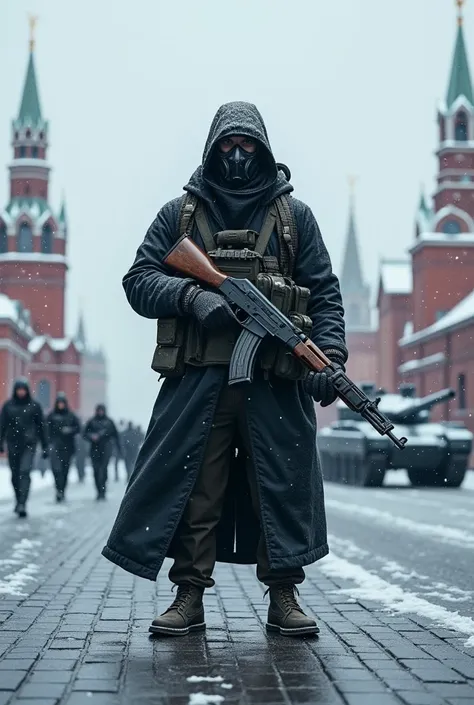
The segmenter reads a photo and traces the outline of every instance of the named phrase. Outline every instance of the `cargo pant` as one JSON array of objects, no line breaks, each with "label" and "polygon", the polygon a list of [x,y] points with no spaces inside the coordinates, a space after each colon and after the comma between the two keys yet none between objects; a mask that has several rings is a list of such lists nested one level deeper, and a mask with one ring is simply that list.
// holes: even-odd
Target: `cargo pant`
[{"label": "cargo pant", "polygon": [[57,493],[64,494],[66,488],[69,470],[70,465],[73,453],[73,448],[68,448],[60,445],[51,447],[51,468],[54,476]]},{"label": "cargo pant", "polygon": [[[215,529],[220,520],[230,469],[230,458],[235,446],[235,435],[239,432],[247,454],[251,458],[251,447],[245,408],[246,390],[226,385],[220,396],[201,469],[193,491],[186,507],[174,540],[174,562],[169,574],[170,581],[176,584],[190,583],[207,589],[215,584],[212,575],[216,560],[216,544]],[[257,553],[257,578],[268,586],[284,583],[298,584],[304,581],[305,575],[303,568],[270,569],[263,532],[261,530]],[[260,519],[260,505],[257,482],[253,464],[246,463],[253,509]]]},{"label": "cargo pant", "polygon": [[36,450],[34,446],[27,445],[25,446],[13,446],[8,448],[8,460],[11,471],[11,478],[17,504],[26,504],[29,495],[30,485],[30,474],[33,466]]}]

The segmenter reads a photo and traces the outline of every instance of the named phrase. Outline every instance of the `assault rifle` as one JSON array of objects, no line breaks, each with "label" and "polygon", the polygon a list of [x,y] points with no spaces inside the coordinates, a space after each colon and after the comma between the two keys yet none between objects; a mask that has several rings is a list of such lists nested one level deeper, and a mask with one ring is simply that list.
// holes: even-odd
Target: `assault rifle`
[{"label": "assault rifle", "polygon": [[363,391],[352,382],[342,370],[335,368],[327,356],[280,311],[248,279],[236,279],[221,272],[207,255],[186,235],[180,238],[164,259],[165,264],[178,271],[218,290],[224,295],[227,300],[248,315],[245,319],[239,321],[244,329],[237,340],[230,363],[229,376],[229,384],[234,384],[252,381],[255,356],[261,341],[268,335],[272,336],[282,343],[310,370],[317,372],[325,371],[329,375],[339,397],[350,409],[360,414],[381,435],[387,435],[398,448],[402,449],[408,440],[404,437],[398,439],[392,432],[394,426],[378,409],[379,399],[370,400]]}]

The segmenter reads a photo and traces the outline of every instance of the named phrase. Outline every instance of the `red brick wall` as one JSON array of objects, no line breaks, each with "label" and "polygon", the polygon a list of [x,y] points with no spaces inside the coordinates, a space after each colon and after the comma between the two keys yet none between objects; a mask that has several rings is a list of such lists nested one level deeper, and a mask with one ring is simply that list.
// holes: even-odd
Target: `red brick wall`
[{"label": "red brick wall", "polygon": [[425,245],[413,254],[413,279],[414,283],[413,292],[414,330],[418,331],[434,323],[437,311],[447,311],[468,295],[472,290],[474,279],[474,246],[468,247],[440,247]]},{"label": "red brick wall", "polygon": [[474,189],[459,188],[460,189],[455,188],[446,188],[435,194],[434,200],[436,213],[442,208],[449,205],[453,205],[468,213],[472,218],[474,215],[474,200],[472,197],[474,193]]},{"label": "red brick wall", "polygon": [[32,262],[7,262],[0,262],[0,291],[13,299],[20,299],[24,306],[31,311],[33,328],[39,333],[59,338],[64,337],[64,297],[66,265],[60,263]]},{"label": "red brick wall", "polygon": [[378,373],[377,384],[390,392],[396,391],[398,386],[398,368],[403,360],[403,354],[398,345],[398,341],[403,335],[405,325],[407,321],[411,320],[411,297],[406,295],[392,295],[381,292],[379,299],[379,325],[377,345],[378,355]]},{"label": "red brick wall", "polygon": [[48,182],[46,179],[36,178],[16,178],[11,180],[11,197],[24,197],[28,198],[35,197],[42,198],[47,200],[48,194]]}]

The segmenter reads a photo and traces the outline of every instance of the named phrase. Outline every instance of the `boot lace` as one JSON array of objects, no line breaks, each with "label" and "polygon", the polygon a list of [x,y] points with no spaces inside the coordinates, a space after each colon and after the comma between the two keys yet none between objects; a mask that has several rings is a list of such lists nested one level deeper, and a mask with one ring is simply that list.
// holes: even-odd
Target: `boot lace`
[{"label": "boot lace", "polygon": [[268,588],[263,595],[266,596],[271,591],[275,591],[275,597],[280,601],[286,612],[296,610],[302,613],[304,613],[298,602],[296,596],[299,596],[299,592],[296,586],[292,584],[283,584],[275,586],[274,588]]},{"label": "boot lace", "polygon": [[193,586],[189,584],[182,585],[178,585],[177,594],[173,602],[170,606],[167,611],[173,610],[177,610],[179,611],[185,607],[193,592]]}]

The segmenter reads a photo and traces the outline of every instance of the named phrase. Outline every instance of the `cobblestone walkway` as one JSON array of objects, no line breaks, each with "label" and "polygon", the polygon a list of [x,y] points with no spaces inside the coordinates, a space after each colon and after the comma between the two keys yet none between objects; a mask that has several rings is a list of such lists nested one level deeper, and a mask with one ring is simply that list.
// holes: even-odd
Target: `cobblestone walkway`
[{"label": "cobblestone walkway", "polygon": [[474,702],[474,658],[462,651],[463,640],[454,632],[434,628],[420,618],[393,616],[370,603],[352,601],[338,591],[345,584],[323,576],[316,567],[310,568],[300,593],[305,607],[318,616],[321,628],[320,638],[302,641],[267,635],[264,630],[267,606],[252,567],[217,566],[217,588],[206,593],[207,634],[175,639],[150,638],[147,631],[151,619],[165,608],[172,598],[165,572],[157,585],[131,577],[99,556],[118,503],[119,491],[104,506],[94,504],[91,488],[74,486],[67,509],[53,505],[49,492],[40,492],[31,504],[31,518],[22,523],[10,515],[10,503],[0,502],[0,705],[128,705],[205,705],[241,703],[343,705],[469,705]]}]

